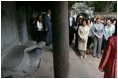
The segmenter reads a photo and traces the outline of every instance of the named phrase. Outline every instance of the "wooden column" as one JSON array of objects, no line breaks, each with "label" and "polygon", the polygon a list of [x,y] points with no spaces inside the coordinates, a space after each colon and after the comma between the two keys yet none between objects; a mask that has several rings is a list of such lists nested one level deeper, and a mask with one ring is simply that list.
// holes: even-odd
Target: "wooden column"
[{"label": "wooden column", "polygon": [[52,6],[53,6],[51,11],[52,15],[52,24],[53,40],[53,52],[54,68],[54,74],[56,78],[64,78],[68,77],[69,69],[69,36],[68,21],[68,2],[66,1],[55,1],[57,2],[52,2]]}]

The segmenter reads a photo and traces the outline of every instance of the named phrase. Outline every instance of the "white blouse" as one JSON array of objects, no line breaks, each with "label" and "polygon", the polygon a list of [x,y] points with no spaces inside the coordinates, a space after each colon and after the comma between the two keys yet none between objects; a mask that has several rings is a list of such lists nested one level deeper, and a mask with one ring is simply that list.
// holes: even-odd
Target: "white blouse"
[{"label": "white blouse", "polygon": [[42,22],[37,21],[37,25],[38,31],[41,31],[43,27],[43,26]]}]

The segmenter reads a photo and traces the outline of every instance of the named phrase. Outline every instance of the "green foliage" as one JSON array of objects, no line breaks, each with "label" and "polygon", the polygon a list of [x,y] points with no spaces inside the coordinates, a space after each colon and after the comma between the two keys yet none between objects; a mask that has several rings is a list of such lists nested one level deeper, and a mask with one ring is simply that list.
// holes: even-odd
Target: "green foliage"
[{"label": "green foliage", "polygon": [[94,6],[94,2],[92,1],[88,1],[87,3],[88,7],[94,7],[93,4]]},{"label": "green foliage", "polygon": [[114,8],[114,10],[112,11],[117,12],[117,3],[115,3]]},{"label": "green foliage", "polygon": [[105,6],[103,5],[105,5],[103,1],[88,1],[87,3],[88,7],[95,7],[95,10],[93,11],[97,12],[101,12],[103,7]]},{"label": "green foliage", "polygon": [[[69,8],[70,7],[74,4],[80,2],[87,2],[85,3],[89,6],[87,7],[94,7],[95,8],[94,11],[97,12],[101,12],[104,7],[105,7],[106,3],[106,1],[72,1],[71,0],[70,4]],[[117,3],[112,7],[114,7],[113,12],[117,12]]]}]

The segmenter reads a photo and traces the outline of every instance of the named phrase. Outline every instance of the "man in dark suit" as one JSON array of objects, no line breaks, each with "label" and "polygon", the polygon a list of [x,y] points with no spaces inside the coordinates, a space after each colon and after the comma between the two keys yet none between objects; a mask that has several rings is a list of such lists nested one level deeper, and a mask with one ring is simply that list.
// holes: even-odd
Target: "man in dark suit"
[{"label": "man in dark suit", "polygon": [[45,22],[46,34],[46,46],[49,46],[51,44],[52,40],[52,28],[51,15],[51,11],[52,10],[48,9],[47,14],[45,16]]},{"label": "man in dark suit", "polygon": [[74,38],[74,29],[75,19],[72,15],[72,12],[69,12],[69,16],[68,21],[69,25],[68,23],[69,27],[69,43],[71,46],[72,42],[73,38]]},{"label": "man in dark suit", "polygon": [[78,49],[78,34],[79,22],[79,15],[78,17],[77,15],[76,20],[74,28],[75,38],[75,49]]}]

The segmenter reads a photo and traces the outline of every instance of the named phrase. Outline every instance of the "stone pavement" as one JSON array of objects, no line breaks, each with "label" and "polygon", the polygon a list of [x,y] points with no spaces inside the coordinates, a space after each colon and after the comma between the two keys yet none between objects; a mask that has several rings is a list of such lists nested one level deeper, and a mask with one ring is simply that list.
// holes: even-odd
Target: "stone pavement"
[{"label": "stone pavement", "polygon": [[[96,58],[93,58],[91,54],[89,56],[88,54],[86,59],[82,58],[84,59],[79,58],[81,57],[74,52],[76,51],[72,51],[74,50],[70,47],[69,58],[69,78],[102,78],[103,76],[103,72],[101,72],[98,70],[98,66],[101,59],[99,58],[100,59]],[[31,74],[24,76],[22,77],[29,78],[54,78],[53,65],[53,54],[51,48],[51,46],[46,46],[42,49],[44,49],[44,54],[41,60],[41,62],[39,70],[36,71]]]},{"label": "stone pavement", "polygon": [[70,48],[69,58],[70,56],[69,61],[70,61],[69,64],[70,62],[69,68],[70,66],[69,70],[70,68],[69,77],[70,78],[103,78],[103,72],[100,72],[98,69],[99,63],[101,59],[99,58],[100,59],[96,58],[93,58],[91,54],[87,55],[87,58],[86,59],[84,58],[81,59],[79,55],[78,56],[77,52],[72,50],[72,48]]}]

